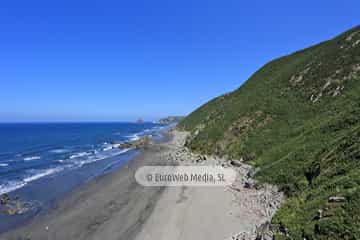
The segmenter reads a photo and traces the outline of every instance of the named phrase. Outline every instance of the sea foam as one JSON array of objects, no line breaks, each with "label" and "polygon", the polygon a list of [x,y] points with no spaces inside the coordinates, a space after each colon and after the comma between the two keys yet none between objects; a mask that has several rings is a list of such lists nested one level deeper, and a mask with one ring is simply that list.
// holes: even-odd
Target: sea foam
[{"label": "sea foam", "polygon": [[57,154],[66,153],[70,151],[67,149],[52,149],[54,150],[50,150],[49,152]]},{"label": "sea foam", "polygon": [[76,153],[70,156],[69,159],[72,159],[82,157],[88,156],[92,154],[93,153],[87,152],[78,152],[80,153]]},{"label": "sea foam", "polygon": [[0,195],[6,193],[11,192],[17,189],[24,187],[26,184],[25,182],[17,181],[10,181],[4,184],[0,184]]},{"label": "sea foam", "polygon": [[53,174],[62,170],[64,169],[60,167],[55,167],[57,168],[53,168],[42,170],[37,171],[35,174],[25,178],[22,180],[26,183],[28,183],[43,177]]},{"label": "sea foam", "polygon": [[29,161],[41,159],[41,157],[39,156],[33,156],[29,157],[25,157],[23,160],[25,161]]}]

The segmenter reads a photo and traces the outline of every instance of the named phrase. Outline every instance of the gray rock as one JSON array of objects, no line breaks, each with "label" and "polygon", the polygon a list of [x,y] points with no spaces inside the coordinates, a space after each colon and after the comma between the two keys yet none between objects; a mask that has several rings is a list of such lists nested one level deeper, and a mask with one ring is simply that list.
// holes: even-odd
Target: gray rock
[{"label": "gray rock", "polygon": [[244,184],[244,188],[251,189],[255,186],[254,185],[252,182],[246,181]]},{"label": "gray rock", "polygon": [[230,164],[233,166],[237,167],[241,167],[242,165],[242,163],[240,161],[236,160],[231,160]]},{"label": "gray rock", "polygon": [[321,209],[320,208],[317,212],[317,214],[315,218],[315,219],[319,220],[323,218],[323,210]]},{"label": "gray rock", "polygon": [[256,236],[255,240],[272,240],[274,235],[272,231],[271,230],[271,225],[269,221],[266,221],[266,222],[262,224],[258,227],[256,229]]},{"label": "gray rock", "polygon": [[249,178],[253,178],[255,175],[259,170],[259,168],[252,168],[247,172],[246,177]]},{"label": "gray rock", "polygon": [[331,197],[329,197],[328,202],[331,203],[337,203],[346,202],[346,198],[345,197],[333,196]]}]

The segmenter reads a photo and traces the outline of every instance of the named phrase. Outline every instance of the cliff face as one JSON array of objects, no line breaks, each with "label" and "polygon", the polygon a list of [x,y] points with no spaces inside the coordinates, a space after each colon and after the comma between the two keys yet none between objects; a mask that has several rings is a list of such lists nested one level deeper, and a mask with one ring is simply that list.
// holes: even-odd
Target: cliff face
[{"label": "cliff face", "polygon": [[[288,229],[291,237],[297,239],[360,239],[360,27],[356,27],[331,40],[270,62],[260,69],[240,88],[230,93],[216,98],[202,106],[179,123],[178,128],[192,132],[186,146],[195,151],[211,154],[224,155],[248,162],[260,168],[256,179],[276,184],[288,195],[288,201],[272,220]],[[342,197],[346,201],[336,202],[330,201],[330,197]]]}]

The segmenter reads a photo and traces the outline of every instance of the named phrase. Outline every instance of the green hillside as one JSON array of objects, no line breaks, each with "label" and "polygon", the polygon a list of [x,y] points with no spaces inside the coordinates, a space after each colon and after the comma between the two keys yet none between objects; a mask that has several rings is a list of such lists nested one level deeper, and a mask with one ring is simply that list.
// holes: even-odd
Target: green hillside
[{"label": "green hillside", "polygon": [[[289,230],[290,239],[360,239],[360,28],[359,26],[331,40],[270,62],[260,69],[244,84],[238,89],[228,94],[215,98],[192,113],[179,124],[178,128],[192,132],[187,142],[188,147],[195,151],[241,159],[252,164],[261,170],[255,176],[260,181],[277,184],[287,195],[286,202],[273,219],[273,224],[280,224]],[[346,202],[334,203],[327,201],[331,196],[346,197]],[[284,235],[276,239],[285,239]]]}]

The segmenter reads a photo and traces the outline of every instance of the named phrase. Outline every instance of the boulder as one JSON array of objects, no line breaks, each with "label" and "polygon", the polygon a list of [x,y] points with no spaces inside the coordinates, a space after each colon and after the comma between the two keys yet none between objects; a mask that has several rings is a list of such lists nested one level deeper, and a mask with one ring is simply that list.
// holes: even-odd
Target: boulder
[{"label": "boulder", "polygon": [[231,165],[237,167],[241,167],[242,165],[241,161],[237,160],[231,160],[230,163]]},{"label": "boulder", "polygon": [[323,218],[323,210],[321,209],[320,208],[317,212],[316,216],[312,219],[314,220],[319,220]]},{"label": "boulder", "polygon": [[329,197],[328,202],[331,203],[337,203],[346,202],[346,198],[345,197],[335,196],[331,196],[333,197]]},{"label": "boulder", "polygon": [[252,168],[247,172],[246,177],[249,178],[253,178],[255,175],[259,170],[259,168]]},{"label": "boulder", "polygon": [[244,184],[244,188],[250,189],[254,187],[254,184],[252,182],[246,181]]},{"label": "boulder", "polygon": [[278,228],[278,231],[282,234],[286,236],[288,236],[289,232],[289,231],[285,226],[285,224],[284,226],[281,222]]}]

